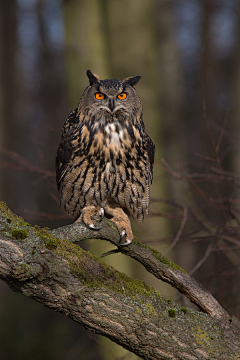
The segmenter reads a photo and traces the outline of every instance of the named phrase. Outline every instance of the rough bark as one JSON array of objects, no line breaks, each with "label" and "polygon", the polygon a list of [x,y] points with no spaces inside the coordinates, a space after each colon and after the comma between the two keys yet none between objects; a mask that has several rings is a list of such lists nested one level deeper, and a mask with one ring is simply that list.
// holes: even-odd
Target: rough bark
[{"label": "rough bark", "polygon": [[86,328],[109,338],[144,359],[240,359],[240,322],[235,318],[231,318],[212,295],[179,267],[169,261],[160,254],[135,240],[135,243],[126,248],[117,248],[124,254],[132,257],[143,264],[147,270],[160,279],[168,282],[186,295],[206,313],[184,308],[164,298],[156,291],[144,283],[130,278],[79,247],[74,242],[91,238],[98,238],[118,245],[119,235],[111,221],[105,220],[100,231],[96,232],[85,228],[84,224],[74,224],[51,231],[37,227],[32,227],[10,211],[4,203],[0,203],[0,278],[7,283],[12,289],[40,302],[45,306],[63,313]]}]

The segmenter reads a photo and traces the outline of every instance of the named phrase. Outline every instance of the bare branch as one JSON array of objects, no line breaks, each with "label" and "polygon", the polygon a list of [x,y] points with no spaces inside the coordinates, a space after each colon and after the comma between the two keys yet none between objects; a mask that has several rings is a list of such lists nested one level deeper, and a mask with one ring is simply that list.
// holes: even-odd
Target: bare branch
[{"label": "bare branch", "polygon": [[55,176],[56,176],[54,172],[50,171],[39,166],[33,164],[28,160],[17,153],[13,151],[8,150],[0,146],[0,151],[4,154],[8,156],[9,158],[17,163],[17,165],[2,163],[1,166],[4,167],[8,167],[15,168],[19,170],[33,172],[41,174],[45,178],[50,178],[55,180]]},{"label": "bare branch", "polygon": [[213,245],[211,244],[209,244],[204,254],[204,255],[193,268],[188,274],[192,276],[202,265],[207,259],[209,256],[211,252]]},{"label": "bare branch", "polygon": [[188,213],[188,208],[184,205],[183,204],[184,212],[182,222],[181,221],[180,227],[175,238],[172,243],[168,248],[163,254],[164,256],[166,255],[172,250],[179,240],[181,236],[185,225],[187,221]]},{"label": "bare branch", "polygon": [[[215,298],[194,279],[189,276],[186,272],[177,265],[170,261],[157,251],[135,240],[135,242],[128,247],[118,247],[118,250],[122,253],[133,258],[139,262],[151,273],[157,278],[168,283],[177,289],[186,296],[204,312],[220,320],[226,324],[229,320],[229,316],[225,310],[220,305]],[[73,242],[81,241],[90,238],[94,238],[107,240],[117,246],[119,246],[119,235],[114,225],[108,219],[107,221],[103,221],[102,228],[97,232],[87,229],[83,224],[79,223],[66,226],[52,231],[53,235],[62,239],[66,239]]]}]

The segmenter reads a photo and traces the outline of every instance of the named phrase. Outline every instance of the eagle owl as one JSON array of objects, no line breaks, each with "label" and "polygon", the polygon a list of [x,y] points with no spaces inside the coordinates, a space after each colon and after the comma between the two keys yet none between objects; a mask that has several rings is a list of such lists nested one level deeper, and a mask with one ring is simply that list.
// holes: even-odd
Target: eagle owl
[{"label": "eagle owl", "polygon": [[[61,198],[60,203],[63,210],[69,215],[74,217],[76,221],[83,221],[88,228],[99,230],[93,223],[92,217],[98,216],[100,222],[106,213],[111,216],[111,220],[116,224],[120,234],[120,245],[129,245],[133,239],[129,215],[141,222],[148,213],[149,199],[149,188],[152,182],[155,146],[153,140],[147,135],[142,118],[142,107],[141,102],[134,87],[140,79],[140,76],[126,78],[122,81],[113,79],[102,80],[88,69],[87,74],[90,84],[85,90],[76,109],[71,112],[62,129],[61,139],[56,158],[56,175],[58,188]],[[121,242],[126,234],[126,239],[124,243]]]}]

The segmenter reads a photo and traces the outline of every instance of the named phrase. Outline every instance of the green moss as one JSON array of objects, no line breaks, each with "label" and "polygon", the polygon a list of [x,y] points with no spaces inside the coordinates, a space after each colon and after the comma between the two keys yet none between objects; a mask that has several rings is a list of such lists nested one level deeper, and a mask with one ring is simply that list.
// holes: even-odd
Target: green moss
[{"label": "green moss", "polygon": [[28,234],[28,231],[23,229],[16,229],[12,231],[12,236],[19,240],[19,239],[23,239],[27,238]]},{"label": "green moss", "polygon": [[34,226],[34,229],[39,237],[42,239],[47,249],[52,250],[57,248],[59,242],[57,238],[52,235],[49,231],[49,228],[42,228],[38,226]]},{"label": "green moss", "polygon": [[31,272],[33,268],[28,264],[24,263],[23,263],[19,265],[19,268],[21,268],[21,271],[19,271],[20,274],[23,273],[25,274],[25,276],[29,277],[29,275]]},{"label": "green moss", "polygon": [[145,309],[148,310],[149,313],[155,317],[159,317],[159,315],[156,311],[156,310],[152,304],[148,302],[145,302],[144,305]]},{"label": "green moss", "polygon": [[188,309],[184,307],[181,307],[180,311],[181,310],[185,315],[188,311]]},{"label": "green moss", "polygon": [[178,265],[174,263],[162,255],[161,253],[154,249],[151,249],[153,256],[162,263],[165,264],[170,267],[176,270],[179,270],[185,273],[186,273],[185,270],[184,270]]},{"label": "green moss", "polygon": [[[198,347],[207,353],[210,359],[215,358],[240,360],[239,352],[231,351],[231,347],[229,345],[224,339],[228,339],[224,335],[224,328],[220,325],[219,327],[215,325],[208,328],[206,318],[201,322],[201,315],[198,319],[198,324],[191,328],[192,332],[191,332]],[[192,312],[191,315],[192,317]]]},{"label": "green moss", "polygon": [[118,230],[117,225],[113,222],[109,220],[107,221],[107,225],[115,230]]},{"label": "green moss", "polygon": [[211,338],[199,327],[201,326],[196,326],[197,333],[196,331],[195,336],[195,337],[198,344],[201,345],[206,345],[204,344],[208,345],[209,338]]},{"label": "green moss", "polygon": [[176,311],[173,309],[168,309],[168,313],[170,317],[175,318],[176,316]]},{"label": "green moss", "polygon": [[54,252],[69,261],[71,271],[82,283],[87,284],[87,286],[95,289],[100,288],[106,288],[106,287],[119,294],[130,297],[132,301],[138,301],[141,297],[143,308],[153,316],[158,316],[151,302],[159,299],[159,302],[163,300],[162,296],[154,289],[145,283],[131,278],[124,274],[117,271],[112,267],[90,253],[85,251],[75,244],[64,240],[59,240],[58,246]]},{"label": "green moss", "polygon": [[152,252],[152,254],[157,260],[171,268],[175,270],[179,270],[185,273],[187,272],[184,270],[178,265],[174,263],[165,257],[159,252],[158,251],[147,246],[143,244],[136,239],[135,242],[135,244],[146,249],[147,249]]},{"label": "green moss", "polygon": [[16,264],[16,265],[13,269],[13,271],[14,277],[18,279],[18,281],[25,281],[32,278],[36,276],[40,273],[38,267],[35,267],[35,268],[30,265],[25,263],[20,263],[22,264]]},{"label": "green moss", "polygon": [[169,304],[173,301],[171,299],[167,299],[167,301]]},{"label": "green moss", "polygon": [[[197,344],[203,348],[205,348],[208,350],[208,354],[215,354],[216,349],[215,344],[215,342],[211,341],[219,338],[222,337],[221,333],[221,329],[219,329],[219,334],[216,332],[218,332],[216,328],[215,329],[215,336],[212,335],[212,333],[210,334],[202,329],[201,325],[197,325],[193,330],[193,334],[195,338]],[[218,342],[218,351],[223,355],[227,353],[228,349],[224,340],[220,342]],[[236,359],[238,358],[237,356]]]},{"label": "green moss", "polygon": [[19,216],[13,213],[12,212],[7,206],[5,202],[0,201],[0,211],[6,219],[9,224],[11,224],[11,227],[15,227],[16,228],[20,226],[25,227],[30,225],[30,224],[26,222]]}]

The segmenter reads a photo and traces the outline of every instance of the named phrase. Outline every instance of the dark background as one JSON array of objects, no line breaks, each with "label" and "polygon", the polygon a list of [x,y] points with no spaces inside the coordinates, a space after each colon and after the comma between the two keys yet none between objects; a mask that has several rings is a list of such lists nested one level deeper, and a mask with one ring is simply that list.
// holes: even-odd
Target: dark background
[{"label": "dark background", "polygon": [[[234,219],[227,217],[216,207],[206,206],[206,200],[198,188],[194,192],[186,181],[179,181],[165,171],[161,159],[165,159],[177,173],[182,170],[208,172],[214,167],[234,173],[238,181],[240,158],[239,154],[240,102],[239,2],[235,0],[86,0],[0,0],[0,199],[6,201],[12,211],[22,216],[30,223],[53,228],[73,222],[59,210],[54,165],[61,128],[69,112],[76,107],[83,91],[88,84],[85,70],[89,69],[101,77],[122,79],[129,76],[141,75],[142,79],[136,87],[143,104],[143,117],[147,131],[156,143],[156,159],[154,169],[154,180],[151,190],[151,216],[142,224],[133,224],[134,233],[143,241],[164,252],[176,236],[184,214],[184,209],[197,207],[199,216],[214,223],[235,226],[238,235],[238,217],[235,212]],[[1,281],[0,288],[0,356],[1,360],[110,359],[132,359],[137,358],[109,341],[88,332],[72,321],[19,294],[14,293]],[[168,255],[212,292],[229,312],[239,317],[240,309],[240,293],[239,282],[240,260],[239,244],[226,243],[221,237],[214,239],[204,235],[194,222],[188,221],[185,227],[188,236],[182,232],[177,244]],[[179,296],[168,286],[155,280],[138,265],[121,255],[115,255],[105,260],[121,271],[145,281],[154,286],[166,297],[190,306],[185,299]],[[238,189],[235,183],[217,187],[212,183],[205,182],[200,189],[215,199],[231,198],[238,205]],[[88,241],[82,246],[98,255],[109,249],[109,244]],[[165,201],[180,204],[180,208],[169,208]]]}]

